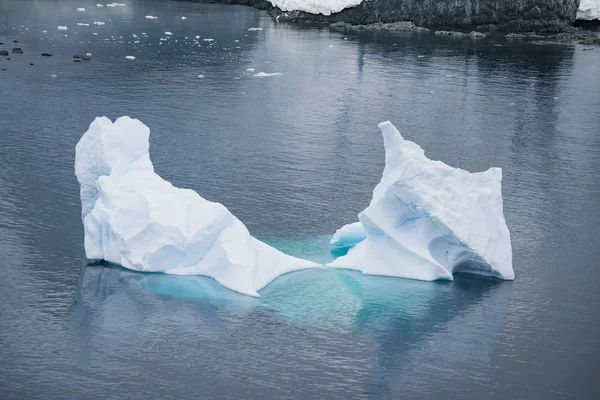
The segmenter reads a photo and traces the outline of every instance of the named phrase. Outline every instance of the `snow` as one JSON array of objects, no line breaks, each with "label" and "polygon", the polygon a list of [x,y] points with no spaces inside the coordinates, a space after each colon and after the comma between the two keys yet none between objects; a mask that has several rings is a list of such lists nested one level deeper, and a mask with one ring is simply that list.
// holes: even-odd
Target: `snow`
[{"label": "snow", "polygon": [[266,77],[279,76],[283,74],[281,73],[270,73],[260,72],[258,73],[253,75],[253,76],[258,77]]},{"label": "snow", "polygon": [[600,20],[600,0],[581,0],[577,13],[577,20]]},{"label": "snow", "polygon": [[134,60],[137,58],[134,56],[126,56],[125,58],[129,60]]},{"label": "snow", "polygon": [[[411,141],[405,140],[390,122],[384,122],[379,125],[383,135],[385,150],[385,167],[381,180],[374,190],[370,205],[360,213],[358,218],[365,232],[365,238],[349,250],[348,254],[333,261],[329,266],[361,270],[365,274],[394,276],[424,280],[453,280],[453,272],[466,272],[510,280],[514,279],[510,234],[504,219],[501,189],[502,172],[500,168],[491,168],[483,172],[473,173],[449,166],[440,161],[429,160],[421,147]],[[352,224],[338,230],[332,242],[340,244],[355,242],[360,237],[361,229],[358,225]]]},{"label": "snow", "polygon": [[139,120],[122,117],[113,122],[104,116],[95,119],[76,146],[75,171],[80,187],[85,252],[88,259],[111,262],[132,270],[183,275],[204,275],[212,277],[227,288],[247,295],[258,296],[258,291],[278,276],[291,271],[319,266],[314,263],[286,255],[251,236],[245,225],[221,204],[206,200],[193,190],[177,188],[156,174],[149,156],[149,129]]},{"label": "snow", "polygon": [[145,16],[146,19],[155,20],[153,19],[158,19],[158,17],[150,15]]},{"label": "snow", "polygon": [[277,7],[284,11],[303,11],[314,14],[319,14],[328,15],[339,12],[346,8],[354,7],[360,4],[363,0],[268,0],[272,5]]}]

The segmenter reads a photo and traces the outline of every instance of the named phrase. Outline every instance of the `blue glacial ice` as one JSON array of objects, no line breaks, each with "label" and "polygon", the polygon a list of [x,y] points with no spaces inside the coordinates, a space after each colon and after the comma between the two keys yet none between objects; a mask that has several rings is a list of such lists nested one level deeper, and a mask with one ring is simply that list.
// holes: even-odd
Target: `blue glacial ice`
[{"label": "blue glacial ice", "polygon": [[327,265],[333,267],[355,269],[367,274],[395,276],[423,280],[453,280],[453,272],[465,272],[510,280],[514,279],[510,234],[504,218],[501,188],[502,172],[500,168],[491,168],[483,172],[473,173],[428,159],[420,146],[403,138],[396,128],[389,122],[384,122],[379,125],[383,135],[385,150],[385,167],[381,180],[374,190],[370,205],[358,215],[359,222],[347,225],[337,231],[331,241],[332,245],[353,247],[346,254]]}]

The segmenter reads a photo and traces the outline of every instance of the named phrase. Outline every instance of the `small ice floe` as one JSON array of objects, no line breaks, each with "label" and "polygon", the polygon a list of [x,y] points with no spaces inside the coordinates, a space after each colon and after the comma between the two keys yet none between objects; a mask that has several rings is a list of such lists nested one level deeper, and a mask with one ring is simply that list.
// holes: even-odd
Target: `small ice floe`
[{"label": "small ice floe", "polygon": [[139,40],[135,41],[132,43],[136,44],[140,42]]},{"label": "small ice floe", "polygon": [[77,8],[77,11],[81,12],[85,12],[85,8]]},{"label": "small ice floe", "polygon": [[100,8],[105,6],[102,4],[96,4],[96,7],[100,7]]},{"label": "small ice floe", "polygon": [[122,3],[110,3],[105,5],[108,7],[123,7],[127,5],[123,3]]},{"label": "small ice floe", "polygon": [[45,30],[41,31],[45,34],[47,33],[47,30]]},{"label": "small ice floe", "polygon": [[91,57],[92,55],[93,54],[89,52],[85,54],[87,55],[85,56]]},{"label": "small ice floe", "polygon": [[204,39],[203,40],[203,41],[210,42],[214,41],[214,39],[210,38],[206,38]]},{"label": "small ice floe", "polygon": [[262,28],[255,27],[253,28],[249,28],[248,31],[261,31],[264,29]]},{"label": "small ice floe", "polygon": [[270,73],[260,72],[259,73],[252,75],[255,77],[268,77],[279,76],[283,74],[278,72],[274,73]]},{"label": "small ice floe", "polygon": [[182,16],[181,15],[181,20],[186,20],[187,18],[188,17]]},{"label": "small ice floe", "polygon": [[142,31],[142,35],[147,35],[147,33],[143,32]]},{"label": "small ice floe", "polygon": [[423,55],[419,55],[416,57],[420,58],[424,58],[426,56]]},{"label": "small ice floe", "polygon": [[89,25],[88,23],[84,23],[78,22],[77,25],[80,26],[89,26]]},{"label": "small ice floe", "polygon": [[63,31],[69,30],[68,29],[68,27],[66,26],[58,26],[58,28],[56,29]]},{"label": "small ice floe", "polygon": [[126,59],[130,60],[134,60],[137,58],[134,56],[129,55],[125,57]]},{"label": "small ice floe", "polygon": [[158,19],[158,17],[150,15],[146,15],[148,16],[145,16],[145,18],[151,20]]},{"label": "small ice floe", "polygon": [[166,38],[160,38],[159,40],[162,42],[163,41],[169,40]]},{"label": "small ice floe", "polygon": [[250,72],[254,72],[256,70],[253,68],[247,68],[246,71]]},{"label": "small ice floe", "polygon": [[196,35],[195,38],[196,39],[200,39],[200,35]]},{"label": "small ice floe", "polygon": [[553,97],[554,100],[558,100],[560,98],[558,97]]},{"label": "small ice floe", "polygon": [[201,74],[197,76],[199,77],[197,78],[204,78],[205,76]]},{"label": "small ice floe", "polygon": [[172,34],[174,33],[168,31],[163,33],[166,35],[171,36],[174,35]]},{"label": "small ice floe", "polygon": [[135,33],[133,34],[132,35],[133,38],[137,38],[138,37]]},{"label": "small ice floe", "polygon": [[52,78],[56,78],[58,76],[54,74],[51,75]]},{"label": "small ice floe", "polygon": [[98,26],[102,26],[106,24],[105,23],[100,21],[95,21],[92,23]]},{"label": "small ice floe", "polygon": [[234,42],[239,43],[239,40],[235,39],[237,40],[234,40]]},{"label": "small ice floe", "polygon": [[93,32],[93,35],[98,35],[97,32]]}]

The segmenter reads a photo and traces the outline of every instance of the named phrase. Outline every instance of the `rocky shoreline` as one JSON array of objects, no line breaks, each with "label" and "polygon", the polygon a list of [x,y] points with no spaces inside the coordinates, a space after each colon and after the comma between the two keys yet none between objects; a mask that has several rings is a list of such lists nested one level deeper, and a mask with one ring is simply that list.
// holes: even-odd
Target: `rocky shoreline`
[{"label": "rocky shoreline", "polygon": [[[189,0],[195,2],[245,5],[266,11],[275,21],[323,27],[328,27],[332,30],[343,32],[427,32],[442,36],[479,39],[490,35],[515,40],[569,44],[600,45],[600,36],[591,30],[574,27],[579,0],[557,0],[544,2],[527,0],[518,3],[509,0],[472,2],[468,0],[371,0],[330,15],[314,14],[301,11],[285,11],[273,6],[268,0]],[[475,2],[477,7],[469,11],[465,9]]]}]

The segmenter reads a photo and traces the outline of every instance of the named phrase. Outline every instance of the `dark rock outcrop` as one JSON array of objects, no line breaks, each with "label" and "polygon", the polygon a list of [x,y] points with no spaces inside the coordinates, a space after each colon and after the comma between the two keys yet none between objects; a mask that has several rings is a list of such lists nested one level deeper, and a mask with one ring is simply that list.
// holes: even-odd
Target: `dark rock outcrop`
[{"label": "dark rock outcrop", "polygon": [[8,51],[4,50],[0,50],[0,56],[7,56],[9,55]]},{"label": "dark rock outcrop", "polygon": [[23,50],[22,49],[18,47],[15,47],[12,49],[12,53],[15,54],[23,54]]},{"label": "dark rock outcrop", "polygon": [[317,15],[299,11],[283,11],[275,8],[265,0],[191,0],[198,2],[240,4],[268,10],[269,14],[280,21],[325,25],[342,22],[354,25],[365,25],[377,23],[391,23],[408,20],[418,26],[443,30],[525,32],[558,32],[570,30],[575,20],[580,0],[365,0],[357,6],[329,16]]}]

